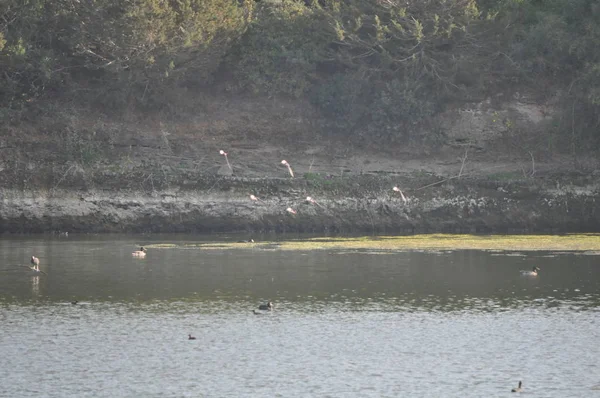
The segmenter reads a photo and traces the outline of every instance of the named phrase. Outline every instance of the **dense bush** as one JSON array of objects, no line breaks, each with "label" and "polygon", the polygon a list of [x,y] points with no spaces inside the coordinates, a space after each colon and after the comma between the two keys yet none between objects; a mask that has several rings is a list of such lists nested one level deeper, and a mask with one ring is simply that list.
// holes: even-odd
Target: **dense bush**
[{"label": "dense bush", "polygon": [[236,38],[243,32],[251,3],[240,5],[234,0],[141,0],[130,2],[115,0],[81,1],[76,0],[4,0],[0,5],[0,30],[2,37],[0,51],[0,67],[4,72],[1,77],[0,103],[2,107],[14,110],[44,94],[77,93],[78,97],[92,100],[101,98],[105,104],[115,103],[121,106],[132,96],[142,99],[161,96],[161,85],[177,83],[189,78],[207,80],[217,68],[222,58]]},{"label": "dense bush", "polygon": [[80,102],[100,103],[117,111],[132,106],[139,110],[168,105],[181,87],[205,87],[219,79],[227,79],[225,87],[264,96],[288,96],[308,99],[329,121],[327,128],[368,139],[393,140],[414,139],[420,123],[449,103],[479,98],[507,85],[544,86],[561,95],[558,102],[562,110],[555,132],[576,146],[600,142],[598,127],[600,123],[600,36],[600,3],[596,0],[270,0],[140,0],[124,2],[117,0],[2,0],[0,6],[0,117],[18,118],[25,109],[35,107],[39,99],[63,96]]}]

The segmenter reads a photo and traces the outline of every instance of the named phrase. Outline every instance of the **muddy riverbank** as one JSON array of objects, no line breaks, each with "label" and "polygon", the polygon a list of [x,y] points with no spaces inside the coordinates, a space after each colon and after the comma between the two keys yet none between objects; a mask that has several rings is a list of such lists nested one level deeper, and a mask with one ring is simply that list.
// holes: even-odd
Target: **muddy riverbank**
[{"label": "muddy riverbank", "polygon": [[[559,178],[525,178],[520,180],[500,181],[487,178],[446,178],[432,174],[418,175],[378,175],[336,176],[307,173],[303,176],[292,178],[245,178],[219,175],[185,176],[171,180],[168,187],[148,179],[137,185],[104,175],[103,185],[70,177],[66,188],[48,186],[44,188],[11,187],[0,192],[0,233],[19,233],[188,232],[305,232],[328,233],[425,233],[442,232],[465,233],[529,233],[600,232],[600,187],[593,179],[569,179],[569,185],[562,185]],[[404,198],[392,189],[393,185],[402,187]],[[306,201],[309,195],[316,203]],[[259,200],[251,200],[252,194]]]},{"label": "muddy riverbank", "polygon": [[[216,97],[192,113],[165,120],[161,115],[131,115],[120,120],[94,111],[63,108],[60,114],[50,114],[0,129],[0,233],[203,232],[265,232],[372,233],[491,232],[600,232],[600,164],[594,152],[559,151],[543,139],[550,119],[544,116],[548,104],[524,104],[520,98],[497,104],[489,100],[442,112],[438,125],[443,127],[435,144],[416,139],[380,145],[366,139],[354,141],[324,131],[317,113],[298,103],[271,100],[255,101]],[[284,159],[293,167],[294,178],[282,163]],[[400,188],[405,197],[392,189],[394,185]],[[499,118],[512,121],[508,124],[498,123]],[[306,200],[310,195],[317,203]]]}]

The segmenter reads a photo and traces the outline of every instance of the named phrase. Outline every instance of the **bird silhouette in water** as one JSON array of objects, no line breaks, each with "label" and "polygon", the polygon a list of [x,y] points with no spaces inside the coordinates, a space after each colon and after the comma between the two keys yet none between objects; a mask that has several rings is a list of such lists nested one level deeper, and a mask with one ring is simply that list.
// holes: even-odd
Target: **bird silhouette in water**
[{"label": "bird silhouette in water", "polygon": [[518,386],[518,387],[512,389],[511,392],[522,392],[522,381],[519,381]]},{"label": "bird silhouette in water", "polygon": [[188,334],[188,340],[196,340],[196,337],[195,337],[190,334]]},{"label": "bird silhouette in water", "polygon": [[72,301],[71,304],[73,305],[77,305],[79,303],[76,299],[75,301]]}]

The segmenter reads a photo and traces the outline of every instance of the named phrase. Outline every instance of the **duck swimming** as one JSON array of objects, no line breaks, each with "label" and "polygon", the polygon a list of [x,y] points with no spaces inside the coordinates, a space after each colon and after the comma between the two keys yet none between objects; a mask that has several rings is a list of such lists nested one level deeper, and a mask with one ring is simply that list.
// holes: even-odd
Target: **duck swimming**
[{"label": "duck swimming", "polygon": [[146,250],[142,245],[139,250],[132,252],[132,256],[137,257],[145,257],[146,255]]},{"label": "duck swimming", "polygon": [[269,311],[273,310],[273,306],[272,302],[269,301],[267,304],[263,304],[259,305],[258,309],[261,310],[265,310]]},{"label": "duck swimming", "polygon": [[513,392],[522,392],[522,381],[519,381],[518,386],[517,388],[514,388],[510,391]]},{"label": "duck swimming", "polygon": [[254,240],[252,239],[248,239],[250,240],[241,240],[236,243],[254,243]]},{"label": "duck swimming", "polygon": [[188,334],[188,340],[196,340],[196,337],[195,337],[190,334]]},{"label": "duck swimming", "polygon": [[538,275],[538,271],[540,271],[540,270],[537,266],[533,266],[531,271],[522,270],[521,273],[521,274],[529,276],[536,276]]}]

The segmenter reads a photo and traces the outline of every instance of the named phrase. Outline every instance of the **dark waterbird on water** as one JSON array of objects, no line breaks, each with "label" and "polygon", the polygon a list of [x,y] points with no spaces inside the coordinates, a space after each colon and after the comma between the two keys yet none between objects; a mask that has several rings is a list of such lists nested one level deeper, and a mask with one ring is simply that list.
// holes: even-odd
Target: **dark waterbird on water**
[{"label": "dark waterbird on water", "polygon": [[74,301],[72,301],[71,304],[74,305],[78,304],[80,302],[76,300]]},{"label": "dark waterbird on water", "polygon": [[195,337],[190,334],[188,334],[188,340],[196,340],[196,337]]},{"label": "dark waterbird on water", "polygon": [[513,392],[522,392],[522,381],[519,381],[518,386],[517,388],[514,388],[510,391]]},{"label": "dark waterbird on water", "polygon": [[261,310],[265,311],[269,311],[273,310],[273,305],[271,301],[270,300],[267,304],[263,304],[259,305],[258,309]]}]

